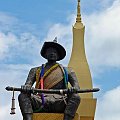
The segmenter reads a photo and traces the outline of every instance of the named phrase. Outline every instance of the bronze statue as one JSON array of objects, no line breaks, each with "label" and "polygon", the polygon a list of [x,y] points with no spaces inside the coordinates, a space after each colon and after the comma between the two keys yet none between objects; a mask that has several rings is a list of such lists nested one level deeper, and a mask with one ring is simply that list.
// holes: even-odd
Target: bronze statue
[{"label": "bronze statue", "polygon": [[[70,83],[72,87],[70,88],[71,92],[74,88],[79,90],[80,88],[74,71],[70,68],[65,67],[55,61],[59,61],[61,60],[66,56],[66,52],[64,48],[60,44],[59,45],[55,39],[53,42],[45,42],[41,50],[41,56],[48,60],[46,64],[42,64],[42,66],[36,67],[31,69],[30,71],[27,79],[24,86],[22,86],[22,88],[24,91],[20,93],[19,97],[18,95],[19,105],[23,116],[23,120],[32,120],[32,114],[36,112],[55,113],[64,113],[64,120],[72,120],[80,103],[80,97],[77,93],[65,94],[51,94],[41,93],[31,94],[28,90],[32,87],[34,83],[36,83],[35,88],[40,89],[66,89],[68,86],[68,82]],[[25,91],[26,89],[26,93]]]}]

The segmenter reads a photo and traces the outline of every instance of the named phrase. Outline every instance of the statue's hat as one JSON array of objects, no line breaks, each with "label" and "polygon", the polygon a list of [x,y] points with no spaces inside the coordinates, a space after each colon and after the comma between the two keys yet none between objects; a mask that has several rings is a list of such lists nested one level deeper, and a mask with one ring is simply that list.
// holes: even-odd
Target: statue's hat
[{"label": "statue's hat", "polygon": [[47,59],[45,55],[47,49],[51,47],[55,48],[57,51],[59,56],[57,60],[58,61],[63,59],[66,55],[66,51],[63,46],[57,43],[57,37],[51,42],[52,41],[46,42],[45,41],[41,50],[41,56],[45,58],[46,59]]}]

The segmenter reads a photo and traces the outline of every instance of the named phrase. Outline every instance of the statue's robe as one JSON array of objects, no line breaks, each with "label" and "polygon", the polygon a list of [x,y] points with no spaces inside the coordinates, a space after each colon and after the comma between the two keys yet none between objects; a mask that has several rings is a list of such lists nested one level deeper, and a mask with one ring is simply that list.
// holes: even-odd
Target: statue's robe
[{"label": "statue's robe", "polygon": [[[39,112],[57,113],[64,113],[69,115],[73,117],[74,117],[75,114],[80,102],[80,98],[78,94],[61,95],[55,94],[44,94],[44,104],[43,106],[41,96],[40,94],[30,95],[25,93],[21,93],[18,98],[20,107],[22,114],[28,113]],[[55,65],[50,67],[49,70],[46,66],[45,70],[44,77],[43,76],[44,84],[44,89],[65,89],[66,87],[64,80],[64,74],[63,67],[57,63],[58,65],[54,68]],[[27,79],[25,85],[30,86],[32,87],[35,82],[36,82],[35,88],[40,88],[40,81],[39,74],[41,69],[41,65],[40,67],[36,67],[31,69],[30,71]],[[66,68],[68,67],[64,68],[67,69],[68,73],[68,80],[72,87],[79,89],[79,85],[75,74],[73,70],[70,68]],[[52,69],[53,68],[55,69]]]}]

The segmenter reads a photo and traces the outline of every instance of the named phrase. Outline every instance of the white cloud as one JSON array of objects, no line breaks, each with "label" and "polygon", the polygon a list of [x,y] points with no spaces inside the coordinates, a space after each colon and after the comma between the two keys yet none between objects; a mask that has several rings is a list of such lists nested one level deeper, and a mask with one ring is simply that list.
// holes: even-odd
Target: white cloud
[{"label": "white cloud", "polygon": [[5,27],[6,31],[8,27],[7,26],[11,27],[12,26],[16,24],[16,22],[17,24],[19,20],[15,17],[9,14],[4,12],[0,12],[0,17],[1,15],[0,20],[0,25],[2,25],[2,28],[1,26],[0,31],[2,29],[3,31]]},{"label": "white cloud", "polygon": [[8,54],[9,54],[10,47],[12,47],[16,42],[16,36],[11,33],[5,34],[1,32],[0,33],[0,59],[4,59],[7,55]]},{"label": "white cloud", "polygon": [[[22,118],[22,117],[18,104],[16,104],[16,109],[15,110],[16,114],[12,115],[10,114],[11,110],[10,111],[11,107],[11,103],[5,106],[0,108],[0,119],[3,120],[21,120]],[[9,101],[10,101],[10,100],[9,99]]]},{"label": "white cloud", "polygon": [[[33,25],[28,23],[23,23],[15,17],[6,13],[0,12],[0,31],[0,62],[12,61],[14,64],[16,59],[19,60],[33,64],[36,62],[40,61],[39,57],[39,53],[41,45],[42,39],[41,41],[37,39],[39,38],[33,33],[37,32],[37,31]],[[33,31],[35,32],[30,32]],[[38,59],[33,59],[36,58]]]},{"label": "white cloud", "polygon": [[115,0],[103,0],[99,2],[101,3],[101,5],[106,8],[107,7],[111,5]]},{"label": "white cloud", "polygon": [[96,14],[93,14],[89,16],[85,16],[84,19],[87,31],[86,32],[86,49],[88,58],[89,60],[91,64],[92,62],[92,66],[102,66],[120,67],[120,46],[119,48],[120,40],[120,15],[119,17],[120,9],[120,1],[118,0],[116,0],[110,8],[106,9],[106,10]]},{"label": "white cloud", "polygon": [[[39,53],[41,45],[40,43],[36,37],[30,33],[29,32],[23,33],[18,36],[16,34],[9,32],[5,34],[4,32],[0,32],[0,59],[1,61],[5,60],[3,61],[8,61],[10,60],[14,62],[16,58],[20,60],[20,59],[24,59],[24,62],[26,59],[26,62],[29,61],[33,64],[36,62],[40,61],[39,58]],[[30,57],[33,56],[35,57]],[[33,59],[36,58],[38,59]]]},{"label": "white cloud", "polygon": [[120,118],[120,103],[119,105],[120,99],[120,86],[118,86],[118,87],[105,93],[102,97],[103,98],[98,99],[97,108],[95,120],[101,120],[102,117],[102,120],[119,120]]}]

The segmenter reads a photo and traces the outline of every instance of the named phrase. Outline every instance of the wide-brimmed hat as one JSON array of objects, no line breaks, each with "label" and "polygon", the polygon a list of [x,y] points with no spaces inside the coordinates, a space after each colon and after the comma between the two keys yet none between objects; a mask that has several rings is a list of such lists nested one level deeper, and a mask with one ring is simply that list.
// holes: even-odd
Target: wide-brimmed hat
[{"label": "wide-brimmed hat", "polygon": [[40,53],[41,53],[41,56],[45,58],[46,59],[47,59],[45,55],[47,49],[51,47],[55,48],[57,51],[59,56],[57,60],[57,61],[61,60],[66,56],[66,52],[63,46],[57,43],[57,38],[54,39],[54,40],[50,42],[50,41],[48,42],[44,42],[43,46]]}]

